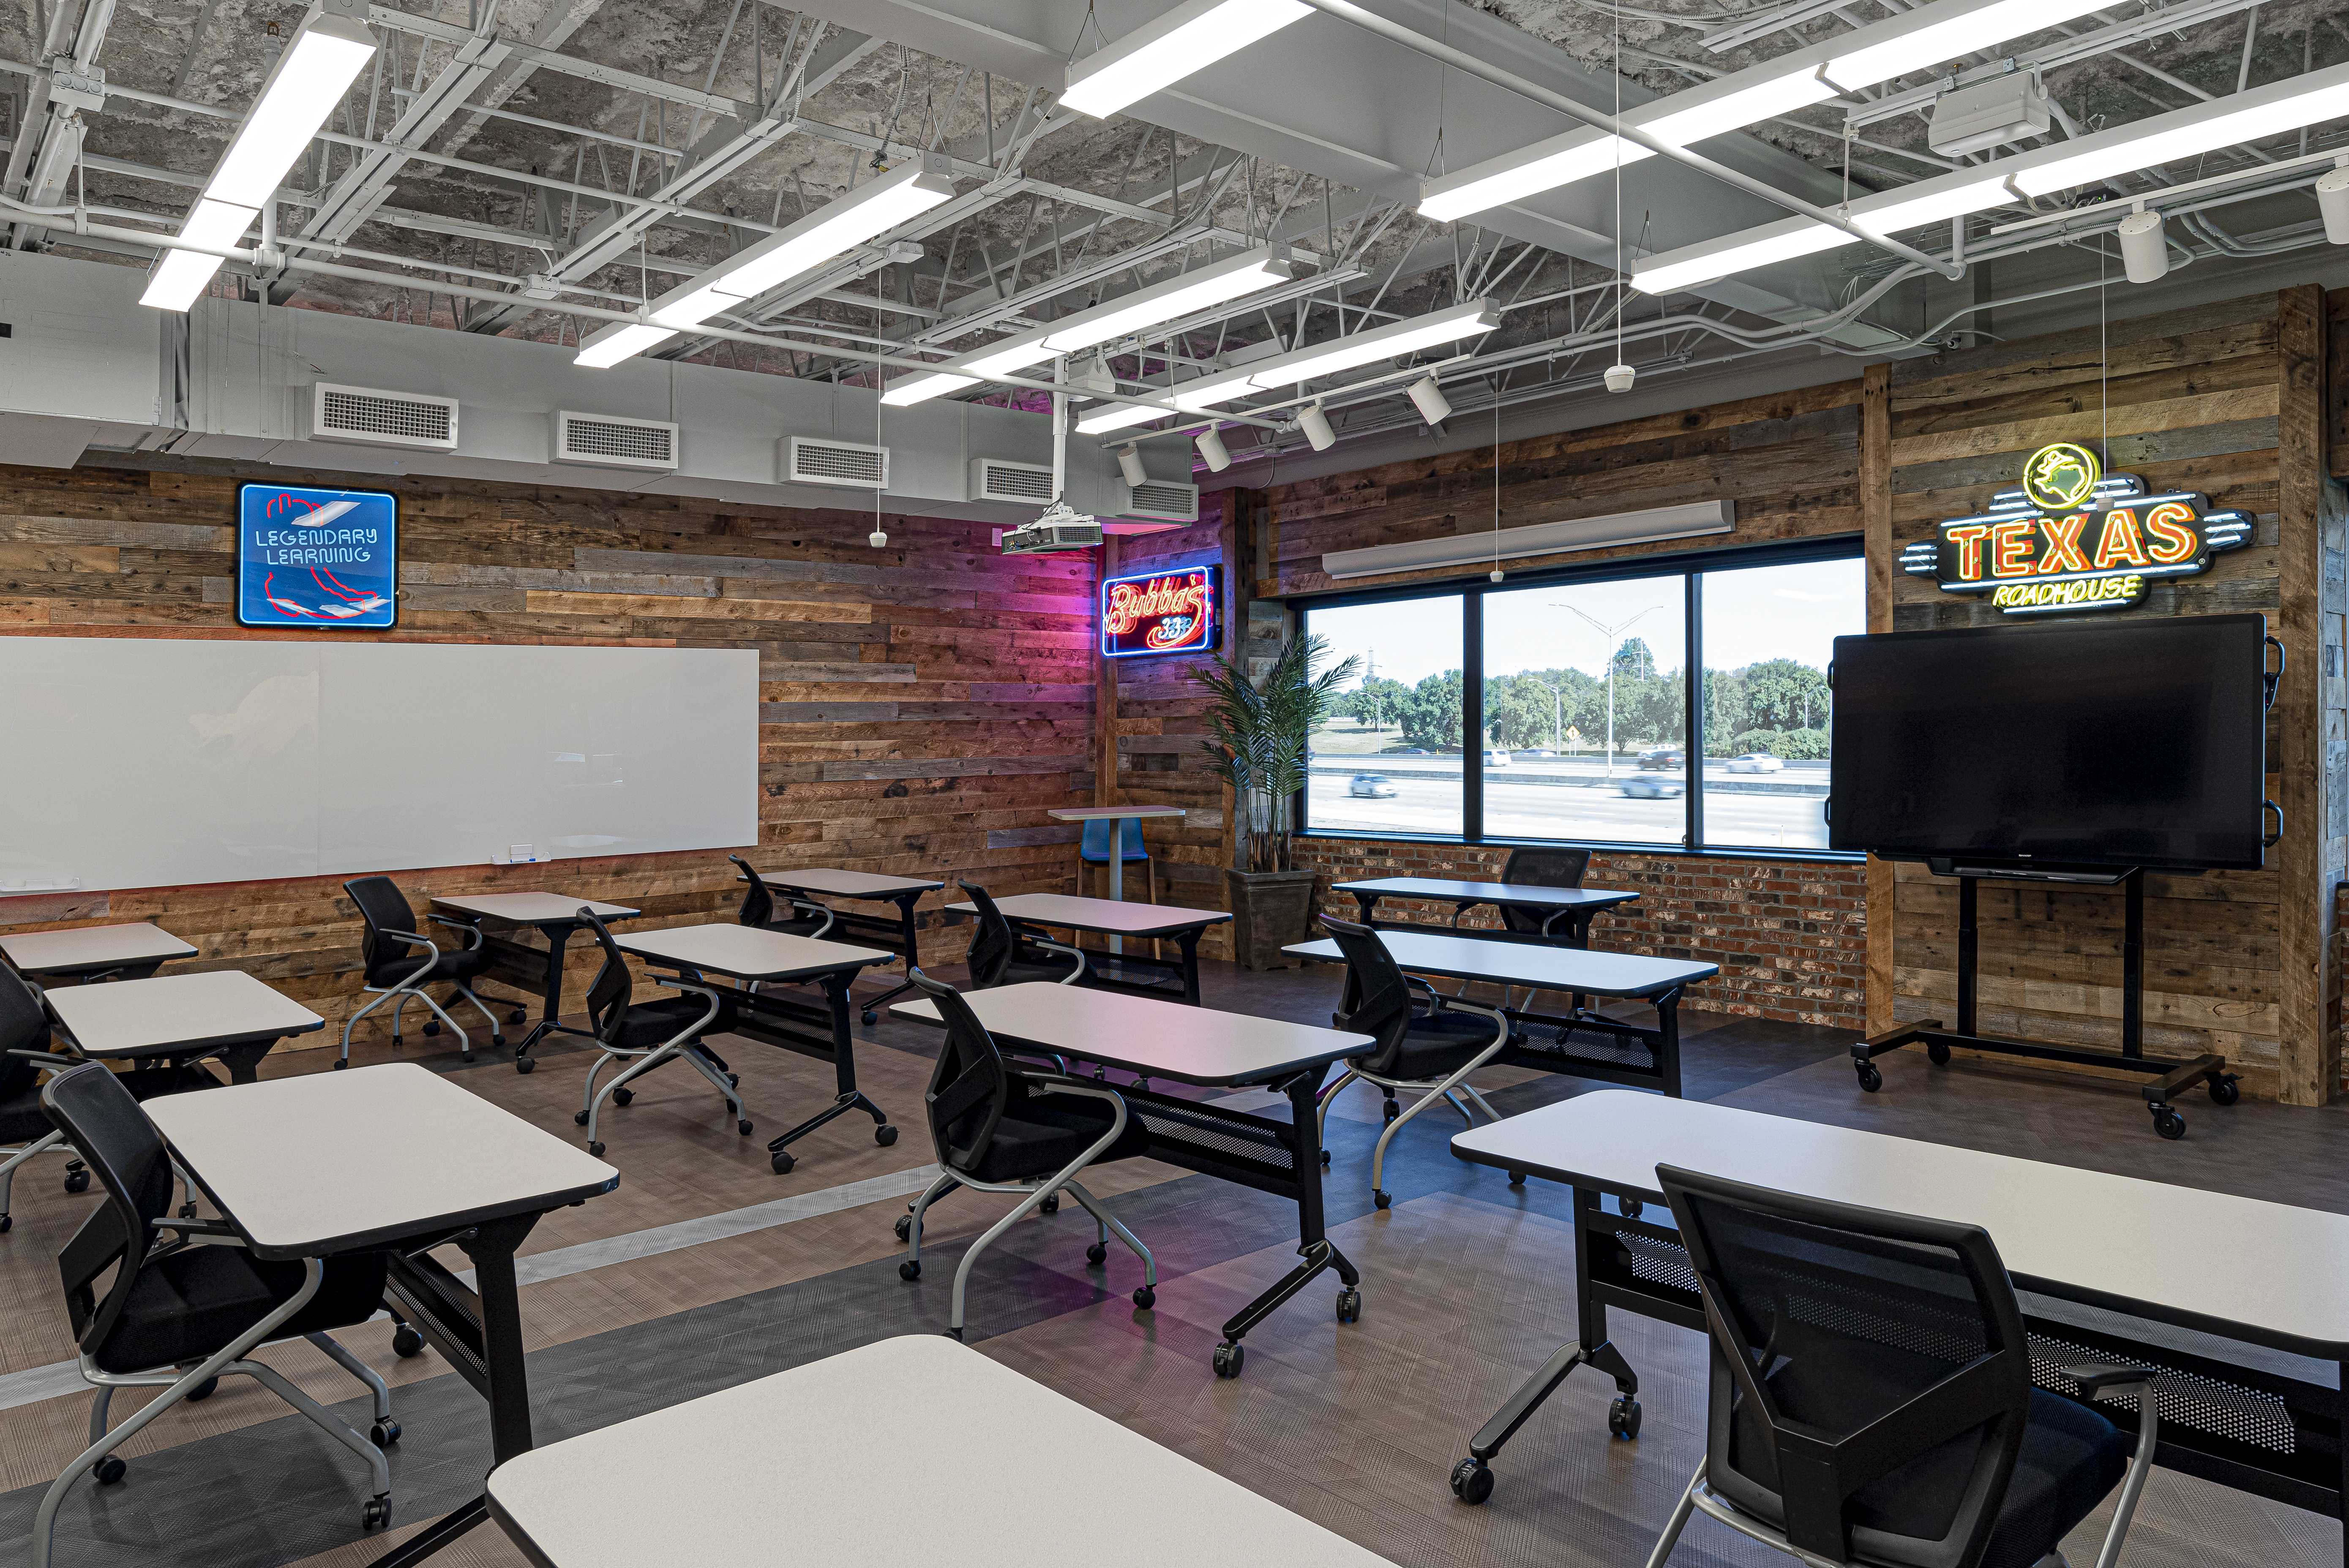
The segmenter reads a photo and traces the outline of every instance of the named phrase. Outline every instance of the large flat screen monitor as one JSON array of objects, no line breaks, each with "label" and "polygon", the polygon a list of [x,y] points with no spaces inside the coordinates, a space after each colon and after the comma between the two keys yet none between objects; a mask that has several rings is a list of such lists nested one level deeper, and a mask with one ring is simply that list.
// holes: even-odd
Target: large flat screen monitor
[{"label": "large flat screen monitor", "polygon": [[2215,869],[2261,866],[2265,822],[2265,620],[2254,614],[2094,624],[1913,632],[1837,638],[1834,649],[1830,846],[1909,859]]}]

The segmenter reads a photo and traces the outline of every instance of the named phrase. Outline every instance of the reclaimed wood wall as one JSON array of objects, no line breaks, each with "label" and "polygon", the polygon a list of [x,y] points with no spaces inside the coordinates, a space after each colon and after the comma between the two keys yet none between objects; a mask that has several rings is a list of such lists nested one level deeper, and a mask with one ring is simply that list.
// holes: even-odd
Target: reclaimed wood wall
[{"label": "reclaimed wood wall", "polygon": [[[388,634],[312,633],[395,640],[754,647],[761,653],[760,840],[753,863],[772,867],[820,865],[983,881],[998,892],[1067,890],[1070,852],[1044,811],[1093,797],[1092,557],[1004,557],[983,524],[891,516],[885,550],[868,546],[872,513],[758,508],[636,493],[558,490],[466,481],[319,476],[166,461],[154,468],[0,469],[0,635],[283,638],[303,634],[236,626],[230,595],[237,484],[255,477],[391,489],[402,508],[401,626]],[[153,919],[202,949],[189,967],[244,967],[328,1017],[330,1027],[295,1045],[332,1045],[357,996],[358,922],[336,877],[294,881],[0,899],[0,929]],[[549,888],[644,907],[648,925],[730,917],[740,896],[723,851],[507,867],[470,866],[398,873],[409,895]],[[957,958],[968,928],[943,925],[935,894],[926,904],[925,960]],[[592,978],[593,964],[573,964],[574,987]]]}]

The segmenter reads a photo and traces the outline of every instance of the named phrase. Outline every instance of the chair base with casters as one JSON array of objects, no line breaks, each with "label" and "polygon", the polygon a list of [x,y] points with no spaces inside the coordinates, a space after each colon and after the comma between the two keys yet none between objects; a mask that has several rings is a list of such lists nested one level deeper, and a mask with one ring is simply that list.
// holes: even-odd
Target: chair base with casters
[{"label": "chair base with casters", "polygon": [[388,1001],[392,1003],[391,1045],[396,1048],[403,1044],[402,1016],[409,999],[421,1001],[433,1016],[422,1026],[427,1037],[437,1036],[444,1026],[456,1035],[461,1061],[471,1062],[475,1056],[470,1035],[424,987],[444,984],[475,1008],[488,1026],[492,1047],[507,1044],[497,1016],[471,986],[491,960],[481,947],[483,934],[477,926],[434,914],[429,921],[465,934],[470,938],[468,947],[448,954],[419,934],[386,933],[426,948],[426,955],[414,970],[384,985],[362,982],[361,992],[373,997],[351,1014],[343,1030],[336,1068],[347,1068],[352,1035],[357,1023]]},{"label": "chair base with casters", "polygon": [[[716,992],[669,978],[657,978],[655,983],[688,995],[629,1007],[617,1038],[602,1044],[601,1053],[589,1068],[585,1084],[582,1109],[574,1114],[574,1124],[586,1128],[588,1153],[600,1158],[606,1150],[599,1136],[599,1119],[605,1101],[625,1108],[635,1098],[629,1085],[672,1061],[683,1060],[720,1093],[736,1121],[738,1135],[748,1136],[754,1130],[739,1094],[739,1076],[728,1070],[722,1059],[699,1042],[699,1036],[717,1019],[723,1003]],[[598,1090],[597,1080],[605,1066],[622,1062],[628,1064]]]},{"label": "chair base with casters", "polygon": [[[1475,1125],[1469,1105],[1495,1122],[1502,1117],[1466,1079],[1494,1058],[1508,1043],[1511,1025],[1502,1013],[1434,993],[1428,988],[1433,1010],[1413,1024],[1410,1037],[1434,1037],[1429,1053],[1454,1057],[1464,1041],[1490,1034],[1489,1043],[1449,1072],[1415,1073],[1410,1066],[1413,1053],[1407,1042],[1401,1057],[1404,1077],[1382,1074],[1353,1062],[1320,1093],[1316,1133],[1325,1167],[1330,1161],[1325,1129],[1329,1107],[1338,1094],[1357,1079],[1381,1088],[1384,1097],[1384,1127],[1373,1150],[1371,1180],[1374,1206],[1381,1211],[1391,1207],[1392,1195],[1383,1186],[1383,1162],[1390,1142],[1406,1123],[1437,1103],[1450,1103],[1470,1127]],[[1421,1096],[1408,1107],[1398,1109],[1397,1091],[1412,1091]]]}]

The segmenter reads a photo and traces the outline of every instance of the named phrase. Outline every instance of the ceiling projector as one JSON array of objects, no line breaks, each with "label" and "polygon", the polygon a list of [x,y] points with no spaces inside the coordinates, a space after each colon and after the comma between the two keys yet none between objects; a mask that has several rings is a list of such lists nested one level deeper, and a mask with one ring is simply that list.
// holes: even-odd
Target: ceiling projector
[{"label": "ceiling projector", "polygon": [[1043,553],[1092,548],[1102,544],[1104,532],[1099,521],[1092,515],[1076,513],[1062,502],[1056,502],[1033,521],[1002,534],[1000,543],[1004,553]]}]

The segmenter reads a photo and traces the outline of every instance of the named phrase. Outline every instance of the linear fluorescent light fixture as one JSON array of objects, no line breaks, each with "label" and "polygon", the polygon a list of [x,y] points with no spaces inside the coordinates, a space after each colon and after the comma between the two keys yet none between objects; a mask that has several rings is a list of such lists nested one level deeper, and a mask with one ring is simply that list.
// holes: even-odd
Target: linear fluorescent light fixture
[{"label": "linear fluorescent light fixture", "polygon": [[997,377],[1010,375],[1060,355],[1082,351],[1165,322],[1171,322],[1293,279],[1297,270],[1278,247],[1262,246],[1145,287],[1012,338],[998,342],[949,361],[938,370],[915,376],[890,387],[882,400],[891,407],[907,407]]},{"label": "linear fluorescent light fixture", "polygon": [[[179,238],[209,250],[233,249],[308,145],[378,47],[374,35],[357,16],[316,10],[306,18],[281,56],[180,232]],[[171,249],[159,254],[140,303],[154,308],[184,312],[202,294],[224,259],[203,252]]]},{"label": "linear fluorescent light fixture", "polygon": [[1088,116],[1104,118],[1256,43],[1309,14],[1312,8],[1298,0],[1192,0],[1112,42],[1069,68],[1061,105]]},{"label": "linear fluorescent light fixture", "polygon": [[[2101,0],[1943,0],[1627,110],[1620,121],[1675,148],[1692,144],[2075,19],[2097,8]],[[1651,157],[1651,150],[1595,128],[1578,127],[1554,138],[1423,183],[1418,211],[1432,221],[1446,222],[1607,172]]]},{"label": "linear fluorescent light fixture", "polygon": [[[1886,235],[2111,178],[2349,115],[2349,64],[2294,77],[1859,199],[1849,206],[1850,222],[1868,233]],[[1630,284],[1644,294],[1666,294],[1761,266],[1857,242],[1853,235],[1798,216],[1659,254],[1637,264]]]},{"label": "linear fluorescent light fixture", "polygon": [[1491,530],[1474,530],[1434,539],[1323,553],[1322,573],[1333,579],[1357,578],[1409,571],[1488,564],[1495,559],[1510,559],[1726,533],[1734,531],[1734,501],[1723,499],[1511,528],[1501,531],[1497,544]]}]

